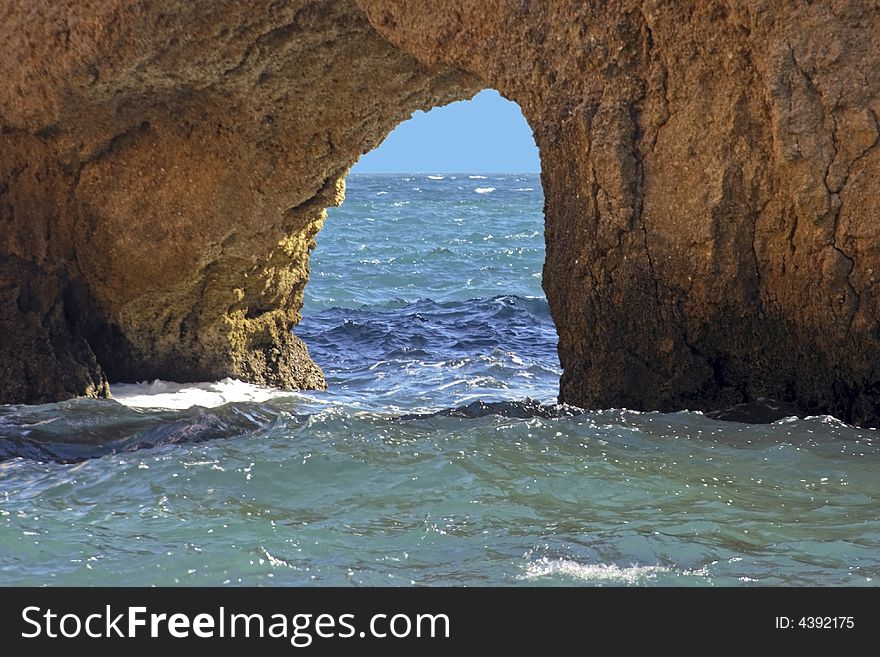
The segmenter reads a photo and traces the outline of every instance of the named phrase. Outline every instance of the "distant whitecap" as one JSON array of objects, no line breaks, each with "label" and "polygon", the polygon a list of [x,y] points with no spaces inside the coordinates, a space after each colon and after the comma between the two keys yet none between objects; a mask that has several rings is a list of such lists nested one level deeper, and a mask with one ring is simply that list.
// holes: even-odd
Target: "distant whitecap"
[{"label": "distant whitecap", "polygon": [[494,192],[496,188],[492,187],[479,187],[474,189],[475,192],[479,194],[485,194],[489,193]]}]

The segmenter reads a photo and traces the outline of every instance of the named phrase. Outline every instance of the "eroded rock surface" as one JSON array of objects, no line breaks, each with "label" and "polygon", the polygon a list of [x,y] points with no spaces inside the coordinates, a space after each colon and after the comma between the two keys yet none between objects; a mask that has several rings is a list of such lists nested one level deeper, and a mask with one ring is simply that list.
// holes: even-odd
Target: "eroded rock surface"
[{"label": "eroded rock surface", "polygon": [[468,97],[487,86],[518,102],[534,131],[542,157],[547,247],[544,284],[560,337],[561,399],[580,406],[671,410],[717,408],[769,397],[859,423],[880,422],[880,147],[880,4],[855,0],[779,3],[756,0],[706,2],[540,2],[533,0],[349,0],[54,3],[0,0],[0,76],[0,226],[0,401],[30,401],[107,392],[106,379],[211,379],[231,375],[287,387],[322,385],[321,374],[288,329],[298,320],[310,249],[327,206],[340,202],[346,169],[414,110]]},{"label": "eroded rock surface", "polygon": [[472,76],[444,65],[428,69],[378,35],[354,2],[324,1],[75,2],[0,1],[0,75],[5,80],[0,95],[0,263],[0,402],[38,401],[107,393],[107,380],[129,381],[158,378],[189,382],[231,376],[286,388],[323,388],[323,375],[290,329],[299,319],[311,248],[328,206],[341,202],[347,168],[415,110],[471,96],[480,87]]}]

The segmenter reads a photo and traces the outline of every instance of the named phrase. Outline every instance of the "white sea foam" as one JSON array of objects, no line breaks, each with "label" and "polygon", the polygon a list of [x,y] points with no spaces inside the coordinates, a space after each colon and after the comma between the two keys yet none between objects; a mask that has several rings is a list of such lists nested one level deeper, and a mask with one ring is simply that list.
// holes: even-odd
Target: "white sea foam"
[{"label": "white sea foam", "polygon": [[[615,564],[586,564],[567,559],[552,559],[543,557],[528,564],[525,573],[519,579],[532,579],[550,576],[563,576],[575,579],[597,583],[628,584],[639,584],[654,579],[659,575],[677,572],[670,568],[659,566],[643,566],[633,565],[625,567],[621,567]],[[679,574],[695,576],[707,576],[706,571],[700,570],[679,572]]]},{"label": "white sea foam", "polygon": [[525,187],[521,188],[515,188],[514,191],[521,192],[529,192],[534,191],[534,188],[530,187]]},{"label": "white sea foam", "polygon": [[479,194],[485,194],[490,193],[495,191],[495,187],[479,187],[474,189],[475,192]]},{"label": "white sea foam", "polygon": [[487,176],[479,175],[471,175],[470,174],[469,179],[475,179],[473,180],[482,179],[487,179]]},{"label": "white sea foam", "polygon": [[445,176],[441,175],[430,175],[426,177],[431,180],[441,180],[445,179]]},{"label": "white sea foam", "polygon": [[215,407],[232,402],[263,402],[273,398],[291,396],[290,392],[251,384],[235,379],[227,378],[217,382],[179,383],[157,380],[132,384],[111,384],[111,391],[115,400],[129,407],[140,408],[185,409],[195,406]]}]

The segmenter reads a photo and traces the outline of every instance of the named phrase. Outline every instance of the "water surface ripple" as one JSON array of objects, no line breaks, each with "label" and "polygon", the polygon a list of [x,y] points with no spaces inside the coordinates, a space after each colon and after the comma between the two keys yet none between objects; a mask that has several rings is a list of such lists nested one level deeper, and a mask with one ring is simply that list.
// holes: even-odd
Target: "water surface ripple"
[{"label": "water surface ripple", "polygon": [[872,585],[880,581],[880,450],[876,432],[849,427],[830,417],[785,418],[766,424],[729,423],[694,412],[640,413],[623,409],[588,411],[554,404],[559,373],[554,328],[541,289],[543,201],[538,176],[413,175],[353,176],[344,207],[333,210],[318,242],[302,325],[296,328],[328,375],[328,393],[285,393],[228,381],[188,384],[157,382],[113,386],[118,401],[79,400],[40,406],[0,406],[0,584],[373,585]]}]

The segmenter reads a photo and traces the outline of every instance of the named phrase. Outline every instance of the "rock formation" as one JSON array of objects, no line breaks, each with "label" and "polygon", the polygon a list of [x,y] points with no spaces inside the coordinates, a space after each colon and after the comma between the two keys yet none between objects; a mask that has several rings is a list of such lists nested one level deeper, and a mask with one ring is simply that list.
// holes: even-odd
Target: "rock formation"
[{"label": "rock formation", "polygon": [[192,2],[0,0],[0,226],[0,402],[39,401],[108,393],[107,380],[240,378],[287,387],[321,387],[321,373],[289,329],[298,320],[309,257],[327,206],[340,202],[346,169],[413,111],[457,100],[490,86],[518,103],[534,131],[542,158],[547,250],[543,282],[560,337],[561,399],[580,406],[673,410],[717,408],[767,396],[859,423],[880,422],[880,74],[880,3],[852,0],[776,3],[759,0],[590,2],[521,0],[197,0]]}]

